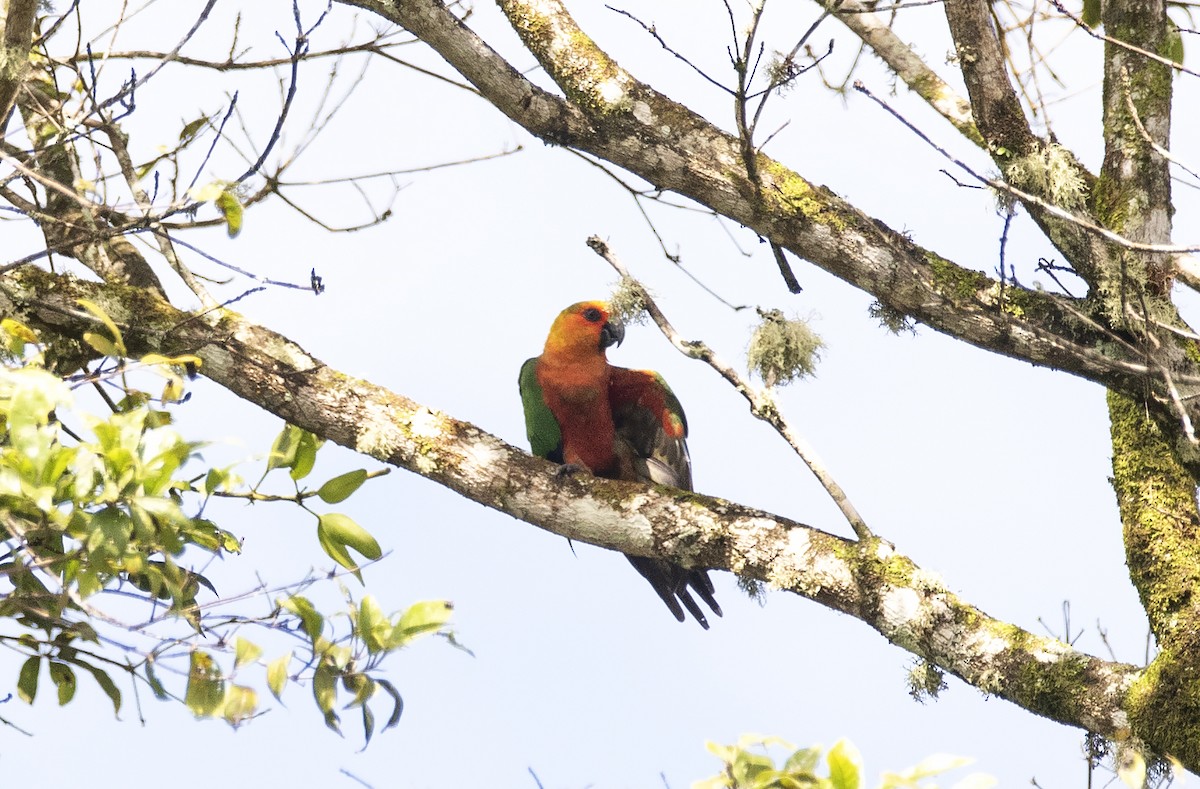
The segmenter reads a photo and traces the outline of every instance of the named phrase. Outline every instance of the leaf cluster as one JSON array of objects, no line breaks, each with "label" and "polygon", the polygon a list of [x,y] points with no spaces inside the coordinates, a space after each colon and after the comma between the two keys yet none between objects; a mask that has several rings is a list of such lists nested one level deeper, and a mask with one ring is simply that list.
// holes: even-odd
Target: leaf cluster
[{"label": "leaf cluster", "polygon": [[[860,789],[863,785],[861,756],[852,743],[843,738],[826,752],[820,745],[798,749],[780,738],[745,734],[736,745],[724,745],[708,742],[708,749],[723,762],[723,770],[719,775],[693,784],[693,789]],[[942,754],[937,754],[902,772],[884,772],[878,789],[938,789],[929,779],[969,764],[970,759]],[[955,783],[952,789],[988,789],[997,783],[991,776],[975,773]],[[766,752],[772,748],[783,749],[789,753],[780,765]],[[822,772],[822,760],[826,769]]]},{"label": "leaf cluster", "polygon": [[[347,592],[348,610],[329,619],[295,589],[313,581],[287,586],[269,616],[217,615],[222,602],[213,584],[194,566],[240,552],[240,539],[203,514],[213,496],[293,502],[317,519],[317,542],[336,562],[363,581],[350,549],[372,561],[382,557],[380,543],[346,514],[313,512],[305,503],[316,497],[328,504],[342,503],[374,475],[360,469],[337,475],[310,491],[299,486],[314,468],[321,440],[289,424],[275,440],[259,483],[248,490],[233,468],[207,467],[199,453],[202,444],[185,440],[173,426],[170,405],[184,400],[185,375],[201,361],[193,357],[130,359],[119,329],[97,304],[81,303],[102,328],[84,339],[103,358],[90,373],[65,379],[47,370],[36,332],[9,318],[0,323],[0,641],[24,656],[16,681],[17,697],[33,704],[44,676],[54,684],[60,706],[74,700],[80,673],[91,675],[119,714],[124,703],[118,674],[149,687],[157,699],[180,699],[198,718],[220,718],[237,727],[260,713],[259,694],[245,672],[262,665],[268,690],[278,699],[289,681],[310,683],[317,706],[329,727],[338,730],[338,685],[350,698],[347,708],[360,708],[368,743],[376,727],[369,701],[381,690],[394,701],[385,729],[397,723],[403,705],[396,686],[376,674],[383,659],[423,635],[438,633],[454,641],[446,627],[452,607],[445,600],[419,603],[388,617],[369,594],[356,603]],[[303,641],[304,649],[263,662],[264,647],[240,633],[250,624]],[[286,469],[296,492],[291,496],[266,495],[259,490],[269,473]],[[82,409],[75,389],[95,385],[111,412],[101,416]],[[163,396],[156,399],[131,382],[148,370],[168,380]],[[162,667],[187,679],[177,696],[159,676]],[[109,646],[122,645],[125,656],[142,654],[139,662],[111,657]],[[135,611],[135,621],[119,619],[107,602],[120,601],[120,612]],[[171,635],[151,635],[151,627],[172,629]],[[188,662],[184,671],[171,666],[182,657]],[[119,390],[119,398],[103,393],[106,388]],[[349,627],[332,627],[341,617]],[[216,600],[198,600],[205,591]],[[231,668],[221,654],[232,654]]]}]

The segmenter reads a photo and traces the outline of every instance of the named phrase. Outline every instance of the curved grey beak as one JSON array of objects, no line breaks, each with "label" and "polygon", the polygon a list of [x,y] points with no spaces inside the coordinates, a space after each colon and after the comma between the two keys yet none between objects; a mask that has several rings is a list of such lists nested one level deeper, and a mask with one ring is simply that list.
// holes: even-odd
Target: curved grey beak
[{"label": "curved grey beak", "polygon": [[620,322],[612,321],[607,321],[601,330],[600,337],[600,348],[603,350],[614,345],[620,345],[624,338],[625,334],[624,326]]}]

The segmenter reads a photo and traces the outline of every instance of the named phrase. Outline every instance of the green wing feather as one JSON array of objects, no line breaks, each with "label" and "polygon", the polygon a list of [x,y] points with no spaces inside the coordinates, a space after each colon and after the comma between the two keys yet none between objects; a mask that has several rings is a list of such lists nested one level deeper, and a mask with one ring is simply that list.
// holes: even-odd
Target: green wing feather
[{"label": "green wing feather", "polygon": [[562,438],[560,426],[544,399],[541,386],[536,376],[538,357],[527,360],[522,366],[518,382],[526,423],[527,434],[533,454],[561,463],[563,459],[562,454]]}]

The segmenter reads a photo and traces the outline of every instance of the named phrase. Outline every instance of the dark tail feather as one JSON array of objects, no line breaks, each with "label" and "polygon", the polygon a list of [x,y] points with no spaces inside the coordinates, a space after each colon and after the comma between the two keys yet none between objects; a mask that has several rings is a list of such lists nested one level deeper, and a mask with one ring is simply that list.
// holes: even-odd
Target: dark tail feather
[{"label": "dark tail feather", "polygon": [[709,625],[705,616],[684,586],[678,589],[676,593],[683,604],[701,626],[705,629],[709,629]]},{"label": "dark tail feather", "polygon": [[660,565],[666,564],[660,560],[626,555],[628,560],[651,585],[679,622],[685,621],[685,615],[675,595],[673,586]]},{"label": "dark tail feather", "polygon": [[715,588],[706,570],[697,569],[688,571],[686,581],[692,588],[717,616],[722,616],[723,612],[715,599]]},{"label": "dark tail feather", "polygon": [[720,617],[722,612],[714,597],[715,589],[705,570],[688,570],[663,560],[641,557],[627,556],[630,562],[651,585],[678,621],[684,622],[684,607],[705,630],[710,627],[704,614],[689,592],[688,587],[692,587],[704,602]]}]

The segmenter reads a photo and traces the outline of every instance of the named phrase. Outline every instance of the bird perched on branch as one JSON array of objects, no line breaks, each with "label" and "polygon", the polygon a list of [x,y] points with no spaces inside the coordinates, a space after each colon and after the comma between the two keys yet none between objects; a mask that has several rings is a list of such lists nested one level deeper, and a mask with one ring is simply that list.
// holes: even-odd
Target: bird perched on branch
[{"label": "bird perched on branch", "polygon": [[[549,460],[585,469],[603,478],[653,482],[687,490],[692,490],[690,457],[686,446],[687,424],[678,400],[658,373],[610,366],[605,349],[624,340],[624,326],[611,317],[607,303],[592,301],[574,304],[561,312],[552,324],[542,355],[525,361],[518,380],[532,452]],[[685,608],[705,630],[709,622],[690,592],[695,592],[717,616],[722,614],[706,569],[687,569],[662,559],[627,556],[679,621],[685,621]]]}]

